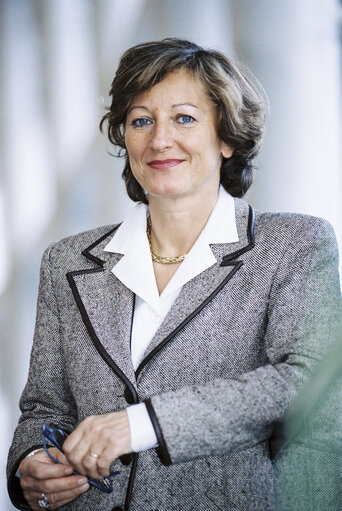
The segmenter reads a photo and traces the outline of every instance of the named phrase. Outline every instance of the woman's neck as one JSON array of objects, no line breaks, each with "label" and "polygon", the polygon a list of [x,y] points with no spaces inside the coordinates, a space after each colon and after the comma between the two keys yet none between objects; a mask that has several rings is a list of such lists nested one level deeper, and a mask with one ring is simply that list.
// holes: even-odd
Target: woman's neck
[{"label": "woman's neck", "polygon": [[204,201],[202,197],[183,197],[175,199],[162,199],[154,197],[150,197],[149,203],[151,220],[151,241],[154,252],[160,256],[165,257],[174,257],[189,252],[206,224],[217,200],[217,190],[215,193],[207,194]]}]

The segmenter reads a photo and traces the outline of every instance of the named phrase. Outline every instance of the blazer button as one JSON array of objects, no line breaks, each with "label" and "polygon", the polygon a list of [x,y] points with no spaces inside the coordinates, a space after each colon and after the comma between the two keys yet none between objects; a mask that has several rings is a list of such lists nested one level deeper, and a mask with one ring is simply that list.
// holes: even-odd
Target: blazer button
[{"label": "blazer button", "polygon": [[130,464],[133,459],[134,455],[133,453],[128,453],[130,454],[125,454],[119,457],[120,460],[122,464],[126,466]]},{"label": "blazer button", "polygon": [[116,506],[111,510],[114,511],[123,511],[123,507],[122,509],[120,506]]},{"label": "blazer button", "polygon": [[126,400],[126,402],[130,405],[134,404],[134,400],[132,395],[129,389],[127,387],[124,392],[124,396]]}]

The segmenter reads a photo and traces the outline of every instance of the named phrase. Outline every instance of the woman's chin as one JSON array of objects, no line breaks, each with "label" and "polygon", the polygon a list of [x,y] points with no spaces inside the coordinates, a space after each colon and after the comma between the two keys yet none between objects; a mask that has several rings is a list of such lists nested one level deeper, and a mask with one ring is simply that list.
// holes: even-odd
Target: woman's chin
[{"label": "woman's chin", "polygon": [[151,189],[152,190],[148,191],[148,197],[153,197],[157,199],[175,199],[179,197],[182,197],[186,195],[184,188],[175,186],[168,186],[170,187],[165,187],[159,188],[159,187]]}]

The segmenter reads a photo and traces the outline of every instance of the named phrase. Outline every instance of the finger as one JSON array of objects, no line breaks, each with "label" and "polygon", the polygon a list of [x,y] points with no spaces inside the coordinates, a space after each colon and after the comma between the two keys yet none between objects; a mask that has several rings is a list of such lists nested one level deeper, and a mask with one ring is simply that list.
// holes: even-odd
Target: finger
[{"label": "finger", "polygon": [[[113,460],[122,454],[127,453],[131,451],[130,440],[130,431],[127,413],[124,409],[123,411],[89,417],[82,422],[68,438],[63,446],[67,459],[75,468],[79,472],[94,478],[99,478],[109,474],[109,467]],[[94,459],[89,453],[94,452],[98,457]]]},{"label": "finger", "polygon": [[63,491],[58,491],[49,493],[47,492],[24,492],[24,495],[31,507],[38,506],[39,510],[38,501],[42,498],[42,494],[45,494],[51,508],[52,509],[56,509],[70,502],[89,489],[89,483],[88,482],[80,484],[73,488]]},{"label": "finger", "polygon": [[87,469],[87,474],[96,479],[108,476],[110,472],[110,466],[115,459],[121,455],[121,443],[120,436],[113,434],[112,430],[103,430],[101,435],[103,435],[101,444],[97,441],[96,447],[91,447],[90,452],[96,451],[100,455],[95,459],[89,455],[82,461]]},{"label": "finger", "polygon": [[42,509],[40,505],[39,506],[39,501],[43,498],[43,494],[42,493],[30,492],[26,492],[24,491],[23,493],[25,498],[28,503],[30,507],[30,509],[36,510],[40,510]]},{"label": "finger", "polygon": [[81,423],[67,439],[63,444],[63,448],[67,462],[71,464],[77,472],[86,476],[86,472],[82,462],[88,451],[89,442],[85,441],[85,434],[87,427],[87,423],[91,421],[93,417],[89,417]]},{"label": "finger", "polygon": [[108,475],[110,470],[110,466],[113,461],[123,454],[131,453],[131,445],[130,430],[126,410],[108,416],[108,420],[106,425],[102,427],[101,434],[97,437],[95,449],[101,450],[101,454],[97,461],[97,477],[103,477]]},{"label": "finger", "polygon": [[83,476],[71,476],[71,477],[41,481],[36,479],[24,478],[20,482],[21,487],[25,496],[28,494],[38,495],[52,493],[58,493],[68,491],[72,491],[85,485],[88,483],[87,479]]},{"label": "finger", "polygon": [[87,478],[84,476],[75,475],[73,476],[65,477],[56,479],[36,480],[32,480],[30,486],[24,485],[24,489],[39,493],[55,493],[73,490],[87,483]]},{"label": "finger", "polygon": [[83,436],[83,445],[76,448],[72,454],[74,460],[74,456],[79,456],[78,467],[82,474],[84,473],[93,478],[98,479],[109,475],[111,463],[121,454],[120,449],[120,440],[119,436],[114,434],[112,429],[104,427],[103,424],[99,433],[90,439],[96,438],[96,447],[90,446],[86,452],[84,447],[87,446],[86,440],[87,436]]},{"label": "finger", "polygon": [[[101,445],[97,439],[96,447],[91,447],[87,455],[83,458],[82,463],[87,475],[95,479],[103,478],[109,475],[111,463],[123,453],[123,447],[121,435],[114,435],[112,430],[108,428],[102,430],[102,441],[105,442]],[[97,457],[90,455],[95,452],[97,453]],[[129,452],[128,450],[124,452]]]},{"label": "finger", "polygon": [[[58,449],[54,449],[55,451],[56,452],[52,453],[55,458],[61,463],[66,465],[70,465],[64,453],[63,453]],[[52,449],[49,449],[49,451],[50,453]]]},{"label": "finger", "polygon": [[49,460],[50,461],[41,460],[28,458],[21,463],[19,467],[19,472],[22,480],[26,477],[36,480],[41,480],[64,477],[73,473],[73,469],[69,463],[68,465],[62,464],[57,464]]},{"label": "finger", "polygon": [[69,454],[68,455],[68,461],[74,468],[78,473],[83,475],[87,475],[87,474],[86,468],[83,462],[84,458],[87,456],[87,452],[84,446],[80,445],[73,449],[73,451]]},{"label": "finger", "polygon": [[74,488],[66,491],[60,492],[54,492],[47,494],[50,506],[60,507],[69,502],[73,500],[83,493],[89,490],[89,486],[90,486],[88,482],[85,483]]},{"label": "finger", "polygon": [[64,442],[63,445],[63,451],[65,452],[66,456],[81,442],[89,423],[91,423],[94,417],[90,416],[89,416],[77,426],[77,427],[67,438]]},{"label": "finger", "polygon": [[[102,452],[99,453],[97,458],[95,458],[89,454],[94,452],[92,450],[86,454],[82,461],[84,467],[87,475],[95,479],[98,479],[103,477],[109,475],[109,463],[105,465],[101,462],[102,458]],[[98,449],[99,452],[99,448]]]}]

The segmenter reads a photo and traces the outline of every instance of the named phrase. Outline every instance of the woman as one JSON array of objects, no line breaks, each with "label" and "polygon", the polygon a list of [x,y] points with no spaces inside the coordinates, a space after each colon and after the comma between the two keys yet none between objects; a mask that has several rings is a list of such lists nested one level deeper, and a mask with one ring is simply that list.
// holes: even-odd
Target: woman
[{"label": "woman", "polygon": [[[340,304],[336,246],[332,229],[324,220],[301,215],[255,213],[241,198],[252,182],[252,161],[259,149],[264,123],[263,97],[251,80],[218,51],[207,50],[187,41],[168,39],[136,46],[123,55],[111,89],[112,103],[100,126],[107,120],[109,140],[124,151],[126,161],[123,174],[129,196],[138,204],[120,226],[105,227],[71,237],[49,247],[42,261],[37,323],[28,382],[21,399],[22,414],[8,458],[9,491],[14,504],[21,509],[60,508],[68,510],[244,510],[275,510],[269,441],[274,423],[283,415],[295,391],[328,344]],[[64,455],[52,447],[48,450],[63,463],[55,464],[41,448],[43,421],[71,433],[63,445]],[[98,480],[112,471],[121,472],[112,479],[113,493],[106,494],[88,484],[86,475]]]}]

